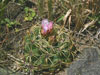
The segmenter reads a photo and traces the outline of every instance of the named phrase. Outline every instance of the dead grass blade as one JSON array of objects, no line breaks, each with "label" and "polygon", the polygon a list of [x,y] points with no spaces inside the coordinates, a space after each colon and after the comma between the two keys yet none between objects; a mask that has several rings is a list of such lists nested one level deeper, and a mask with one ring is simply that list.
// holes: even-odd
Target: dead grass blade
[{"label": "dead grass blade", "polygon": [[96,20],[92,20],[92,21],[84,25],[84,27],[82,31],[80,32],[84,32],[88,27],[93,25],[94,23],[95,25]]},{"label": "dead grass blade", "polygon": [[67,19],[71,13],[71,11],[73,10],[69,9],[63,19],[64,23],[65,26],[65,24]]}]

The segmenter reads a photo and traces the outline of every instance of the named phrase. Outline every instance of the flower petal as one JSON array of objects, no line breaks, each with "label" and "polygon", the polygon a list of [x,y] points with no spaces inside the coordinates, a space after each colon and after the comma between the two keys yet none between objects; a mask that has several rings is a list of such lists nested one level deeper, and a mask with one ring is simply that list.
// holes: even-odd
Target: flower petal
[{"label": "flower petal", "polygon": [[44,19],[43,21],[42,19],[42,26],[48,25],[49,24],[48,19]]},{"label": "flower petal", "polygon": [[53,27],[53,22],[49,22],[49,25],[48,26],[50,31]]}]

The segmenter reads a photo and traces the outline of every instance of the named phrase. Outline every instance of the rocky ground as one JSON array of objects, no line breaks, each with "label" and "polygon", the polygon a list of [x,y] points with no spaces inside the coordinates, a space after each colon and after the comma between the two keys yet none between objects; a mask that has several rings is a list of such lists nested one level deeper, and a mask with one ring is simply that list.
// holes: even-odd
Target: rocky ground
[{"label": "rocky ground", "polygon": [[92,48],[84,48],[83,52],[81,52],[83,53],[79,55],[79,59],[73,62],[67,70],[66,68],[67,72],[67,75],[100,75],[100,53],[99,55],[100,49],[93,47],[95,48],[90,47]]}]

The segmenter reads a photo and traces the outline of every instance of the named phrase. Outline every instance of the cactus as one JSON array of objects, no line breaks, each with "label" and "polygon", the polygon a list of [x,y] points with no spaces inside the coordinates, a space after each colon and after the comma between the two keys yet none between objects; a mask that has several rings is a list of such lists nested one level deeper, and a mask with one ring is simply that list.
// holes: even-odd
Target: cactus
[{"label": "cactus", "polygon": [[[67,66],[65,65],[69,63],[75,58],[76,54],[73,52],[78,51],[75,48],[75,47],[72,43],[69,37],[67,36],[70,35],[67,31],[66,33],[66,28],[62,28],[62,27],[58,25],[50,25],[50,23],[52,22],[48,22],[47,18],[46,20],[43,20],[42,22],[42,28],[41,27],[41,25],[36,25],[33,27],[33,31],[32,32],[27,34],[24,41],[25,43],[25,52],[24,50],[25,54],[25,61],[27,62],[31,62],[32,65],[33,63],[34,69],[35,72],[42,71],[42,72],[46,70],[50,71],[50,72],[52,71],[53,72],[57,70],[58,67],[59,69],[63,67],[62,65],[63,65]],[[43,24],[45,24],[49,25],[52,27],[49,27],[45,30],[47,31],[46,34],[51,34],[49,33],[52,28],[54,32],[55,31],[53,34],[44,38],[44,37],[41,33],[41,29],[44,29],[46,29],[43,26],[47,26]],[[55,42],[55,44],[52,44],[53,40]],[[54,40],[55,38],[57,40],[55,41]],[[56,36],[55,34],[56,32]],[[50,31],[49,29],[50,28]]]}]

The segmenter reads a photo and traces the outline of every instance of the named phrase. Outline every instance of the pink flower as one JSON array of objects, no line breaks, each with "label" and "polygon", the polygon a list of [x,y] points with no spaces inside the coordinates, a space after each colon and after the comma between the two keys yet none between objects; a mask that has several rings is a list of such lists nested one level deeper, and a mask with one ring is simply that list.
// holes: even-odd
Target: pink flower
[{"label": "pink flower", "polygon": [[44,35],[48,34],[52,31],[53,27],[53,22],[49,22],[48,19],[44,19],[43,21],[42,19],[42,28],[41,33]]},{"label": "pink flower", "polygon": [[49,27],[49,31],[51,31],[53,28],[53,22],[49,22],[48,29]]}]

